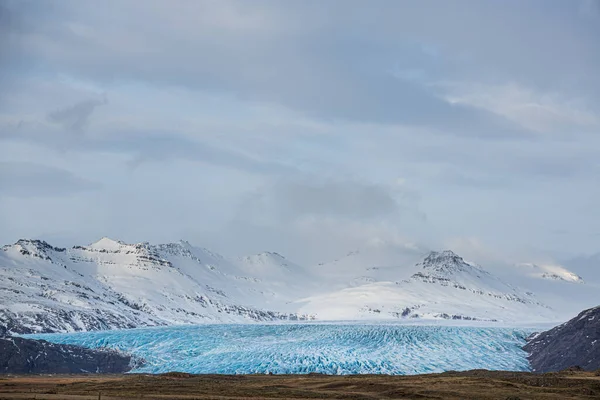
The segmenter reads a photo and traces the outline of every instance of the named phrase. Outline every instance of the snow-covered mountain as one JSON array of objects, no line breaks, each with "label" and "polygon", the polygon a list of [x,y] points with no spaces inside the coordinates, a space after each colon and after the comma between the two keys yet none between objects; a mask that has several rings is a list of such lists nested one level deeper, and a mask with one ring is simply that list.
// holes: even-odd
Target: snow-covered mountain
[{"label": "snow-covered mountain", "polygon": [[[237,265],[207,250],[193,247],[186,242],[173,243],[154,246],[147,243],[128,244],[104,238],[88,246],[78,246],[68,249],[54,247],[43,241],[33,240],[20,240],[13,245],[5,246],[0,253],[0,322],[14,332],[90,330],[187,323],[260,321],[308,319],[310,316],[269,309],[274,299],[281,303],[280,310],[286,310],[285,303],[291,301],[284,285],[275,279],[263,285],[260,277],[244,274],[244,269],[252,268],[252,260]],[[281,287],[280,291],[274,292],[273,287]]]},{"label": "snow-covered mountain", "polygon": [[14,332],[38,332],[110,329],[160,325],[232,322],[308,320],[366,320],[383,319],[416,321],[425,319],[511,322],[560,321],[560,317],[531,292],[513,287],[476,265],[465,261],[451,251],[424,253],[420,250],[380,244],[350,253],[336,260],[311,267],[303,267],[276,253],[267,252],[240,258],[227,258],[184,241],[155,245],[147,243],[129,244],[104,238],[90,245],[59,248],[38,240],[19,240],[16,244],[4,246],[0,252],[0,325]]},{"label": "snow-covered mountain", "polygon": [[380,318],[391,319],[404,318],[470,320],[516,322],[526,319],[532,322],[556,319],[555,313],[547,306],[536,300],[533,293],[520,290],[504,282],[478,266],[467,262],[450,250],[440,252],[432,252],[426,256],[424,260],[416,265],[416,271],[407,279],[395,281],[382,281],[372,282],[321,295],[309,297],[302,300],[301,312],[313,314],[320,319],[330,319],[347,320]]},{"label": "snow-covered mountain", "polygon": [[414,265],[421,260],[427,254],[425,250],[382,242],[372,242],[359,249],[354,250],[334,260],[318,264],[315,269],[323,279],[328,281],[329,289],[340,289],[358,286],[369,283],[385,281],[394,281],[407,278],[414,272]]}]

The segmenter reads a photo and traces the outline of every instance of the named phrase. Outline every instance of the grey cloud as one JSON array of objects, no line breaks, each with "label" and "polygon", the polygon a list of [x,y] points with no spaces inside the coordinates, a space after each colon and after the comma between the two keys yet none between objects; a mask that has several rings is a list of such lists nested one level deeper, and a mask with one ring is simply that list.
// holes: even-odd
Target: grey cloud
[{"label": "grey cloud", "polygon": [[[512,149],[512,154],[508,155],[500,150],[492,150],[485,153],[459,160],[456,157],[453,161],[439,164],[439,174],[437,178],[447,183],[459,186],[479,188],[487,190],[497,188],[529,189],[552,182],[559,184],[576,180],[585,180],[596,177],[600,177],[600,164],[584,149],[578,149],[573,153],[556,151],[551,153],[549,149],[553,146],[547,145],[548,154],[539,154],[533,149]],[[469,161],[478,166],[478,168],[469,168]]]},{"label": "grey cloud", "polygon": [[0,106],[11,100],[11,91],[19,90],[18,78],[39,67],[39,55],[31,52],[27,44],[27,38],[39,30],[43,26],[48,26],[43,16],[52,15],[48,12],[51,7],[49,2],[39,2],[32,0],[17,1],[13,0],[0,0]]},{"label": "grey cloud", "polygon": [[90,118],[96,107],[107,104],[106,98],[102,100],[93,99],[82,101],[71,106],[51,112],[47,117],[50,122],[58,124],[68,131],[78,133],[82,133],[87,127],[90,121]]},{"label": "grey cloud", "polygon": [[[588,87],[594,76],[594,63],[600,61],[600,51],[595,43],[582,40],[571,19],[557,19],[558,15],[574,15],[578,6],[557,2],[539,1],[524,5],[520,2],[497,3],[464,1],[461,6],[430,1],[411,4],[385,1],[367,5],[361,2],[334,1],[294,5],[267,1],[254,4],[255,10],[274,20],[272,29],[232,30],[218,28],[208,31],[193,27],[186,18],[173,18],[184,26],[171,25],[167,30],[151,30],[148,45],[162,51],[139,54],[126,43],[113,43],[113,57],[107,54],[107,47],[84,49],[86,55],[98,51],[92,59],[100,69],[92,68],[90,61],[72,60],[71,67],[104,79],[121,73],[136,80],[136,74],[150,81],[165,80],[217,91],[230,91],[248,99],[273,101],[326,117],[378,121],[398,121],[416,114],[418,124],[426,122],[418,105],[431,106],[428,123],[438,126],[450,120],[466,129],[483,115],[458,110],[437,101],[426,88],[392,80],[388,72],[397,65],[423,69],[434,79],[468,75],[496,79],[507,74],[543,85],[565,81],[565,70],[587,78],[577,87]],[[160,26],[168,15],[173,16],[184,11],[157,2],[153,12],[146,12],[143,24]],[[106,33],[89,17],[92,10],[83,7],[75,15],[90,23],[98,36]],[[203,12],[209,2],[187,9],[191,14]],[[230,2],[231,8],[242,12],[246,9],[241,2]],[[427,56],[427,47],[439,48],[437,57]],[[218,39],[218,47],[209,38],[211,34]],[[129,24],[115,28],[130,30]],[[122,40],[118,34],[109,40]],[[179,46],[171,46],[171,41],[178,41]]]},{"label": "grey cloud", "polygon": [[287,182],[277,184],[274,188],[274,202],[283,215],[296,217],[302,215],[332,216],[363,219],[389,215],[398,210],[398,205],[391,192],[384,187],[373,184],[368,184],[356,182],[305,182]]},{"label": "grey cloud", "polygon": [[273,247],[297,260],[314,263],[332,258],[364,246],[371,240],[378,240],[392,244],[405,243],[402,233],[410,232],[411,238],[415,238],[427,224],[425,216],[419,209],[417,200],[412,196],[407,196],[402,189],[356,180],[306,176],[272,182],[247,195],[240,203],[236,214],[222,233],[243,252],[259,251]]},{"label": "grey cloud", "polygon": [[[432,89],[421,83],[394,78],[392,70],[415,54],[423,54],[408,68],[424,68],[437,79],[441,69],[452,71],[443,56],[432,56],[433,45],[426,43],[416,46],[420,41],[433,42],[444,36],[434,29],[437,36],[430,39],[410,23],[415,32],[398,30],[397,26],[430,11],[414,6],[399,7],[395,3],[381,2],[386,7],[367,7],[355,4],[357,9],[340,2],[328,2],[320,9],[312,5],[283,7],[279,4],[268,2],[255,3],[256,10],[272,12],[275,26],[271,29],[234,30],[217,27],[211,30],[180,16],[182,12],[203,14],[211,3],[184,3],[185,10],[155,2],[148,6],[133,2],[118,3],[133,14],[142,13],[136,25],[144,31],[132,32],[129,20],[112,17],[109,25],[105,20],[107,15],[89,4],[62,2],[54,4],[64,10],[64,19],[79,21],[76,28],[60,19],[39,33],[39,43],[30,50],[42,57],[48,66],[87,78],[109,83],[118,79],[182,85],[212,92],[233,94],[247,100],[273,102],[318,118],[429,126],[457,133],[487,137],[523,134],[522,130],[503,118],[473,107],[449,104],[436,96]],[[323,16],[339,9],[346,11],[325,22]],[[234,2],[228,4],[235,9],[244,6]],[[374,25],[371,21],[381,21],[384,27]],[[401,20],[391,21],[391,15]],[[305,22],[305,30],[298,29]],[[318,23],[307,23],[316,18]]]},{"label": "grey cloud", "polygon": [[10,72],[14,73],[15,68],[17,63],[14,61],[19,58],[20,44],[16,38],[18,38],[19,24],[19,15],[12,7],[14,3],[10,3],[5,0],[0,0],[0,89],[0,104],[4,103],[6,96],[5,91],[11,85]]},{"label": "grey cloud", "polygon": [[409,132],[392,135],[388,134],[377,139],[381,145],[376,156],[387,158],[396,157],[405,169],[404,173],[433,184],[442,184],[486,190],[500,188],[507,189],[528,190],[552,182],[559,184],[576,181],[582,182],[600,179],[600,164],[595,154],[600,146],[600,138],[593,134],[587,135],[581,134],[575,139],[559,139],[547,138],[543,140],[531,138],[524,140],[509,139],[492,141],[482,140],[466,137],[449,137],[437,138],[432,134],[422,133],[416,137],[411,137]]},{"label": "grey cloud", "polygon": [[0,197],[4,196],[15,197],[60,196],[64,196],[83,191],[97,189],[101,186],[98,184],[77,176],[69,171],[62,169],[39,164],[23,162],[0,162]]},{"label": "grey cloud", "polygon": [[[95,135],[66,135],[62,132],[54,132],[50,135],[46,134],[34,120],[20,123],[0,131],[0,140],[35,142],[62,151],[69,150],[81,152],[104,152],[125,154],[131,158],[129,164],[133,169],[145,163],[170,161],[180,159],[198,161],[214,165],[236,169],[258,174],[278,175],[283,174],[297,174],[297,170],[293,165],[275,160],[256,157],[238,150],[224,147],[207,139],[203,140],[199,139],[194,140],[178,132],[157,131],[150,128],[143,130],[135,128],[95,132]],[[98,106],[87,102],[80,107],[82,103],[61,111],[61,117],[65,114],[65,128],[75,121],[76,127],[84,128],[87,120],[79,118],[88,114],[91,108]],[[81,132],[76,130],[71,132]]]},{"label": "grey cloud", "polygon": [[128,132],[123,135],[110,139],[95,142],[93,147],[98,150],[107,150],[132,154],[134,158],[130,164],[134,167],[147,162],[157,162],[175,159],[185,159],[199,161],[206,163],[245,171],[253,173],[272,174],[280,174],[285,173],[292,174],[296,172],[295,168],[280,162],[256,158],[235,150],[225,148],[199,140],[191,140],[181,135],[175,134],[145,132],[138,134]]},{"label": "grey cloud", "polygon": [[313,176],[299,176],[287,176],[283,179],[274,181],[250,194],[241,203],[236,218],[243,220],[249,219],[259,224],[287,224],[305,218],[331,218],[352,221],[380,220],[411,219],[422,222],[427,218],[418,208],[419,197],[399,188],[347,179],[342,180]]},{"label": "grey cloud", "polygon": [[600,19],[600,0],[580,0],[579,5],[579,11],[583,18]]},{"label": "grey cloud", "polygon": [[[16,99],[0,113],[2,141],[28,161],[32,150],[41,158],[70,157],[73,165],[118,160],[106,180],[105,198],[119,205],[123,198],[111,185],[120,186],[133,176],[120,169],[129,158],[137,176],[152,183],[155,171],[169,171],[183,189],[189,178],[205,171],[189,171],[189,163],[169,163],[173,160],[192,160],[253,173],[243,183],[244,175],[214,168],[206,192],[221,186],[235,188],[203,210],[195,204],[179,207],[183,218],[165,229],[172,217],[160,196],[146,197],[148,207],[166,222],[157,230],[138,228],[148,234],[171,234],[193,214],[202,222],[218,211],[227,219],[234,211],[222,205],[224,198],[231,202],[267,180],[278,179],[274,185],[260,189],[239,207],[238,220],[249,229],[238,239],[241,244],[249,236],[276,251],[280,245],[306,247],[300,241],[315,233],[324,248],[328,237],[315,226],[309,235],[294,234],[289,226],[301,219],[335,221],[342,237],[350,220],[357,220],[356,232],[373,222],[385,221],[412,232],[422,221],[418,205],[422,204],[442,235],[487,235],[509,246],[524,242],[570,250],[596,245],[573,235],[553,239],[541,222],[570,232],[597,231],[593,210],[598,198],[598,139],[593,124],[554,123],[547,115],[570,107],[597,115],[600,104],[600,47],[595,2],[531,0],[437,2],[357,1],[286,2],[274,1],[237,2],[171,1],[107,1],[100,3],[76,1],[0,2],[11,14],[11,25],[0,33],[0,100]],[[487,96],[497,97],[484,88],[514,86],[532,94],[519,102],[550,106],[534,135],[499,115],[515,115],[513,96],[495,107],[474,103],[451,104],[439,97],[454,94],[439,88],[451,83],[479,86]],[[23,81],[40,87],[32,93],[60,93],[58,86],[71,87],[73,99],[89,98],[88,87],[107,88],[117,101],[105,109],[108,119],[90,124],[97,106],[86,102],[51,113],[44,122],[28,120],[54,108],[59,95],[29,96]],[[423,196],[422,203],[382,186],[341,178],[360,175],[365,181],[390,182],[400,177]],[[316,127],[314,139],[301,143],[285,125],[291,118]],[[262,117],[274,127],[259,141],[242,140],[246,127]],[[119,218],[110,228],[117,234],[128,229]],[[311,170],[319,179],[303,179],[297,170]],[[143,194],[131,191],[132,210]],[[222,127],[213,121],[226,119],[234,122]],[[156,118],[145,118],[149,110],[157,110]],[[223,232],[224,242],[236,228]],[[318,174],[338,175],[330,180]],[[547,95],[552,102],[536,101]],[[547,125],[557,132],[543,132]],[[137,222],[148,222],[143,214]]]},{"label": "grey cloud", "polygon": [[505,188],[508,186],[516,186],[516,183],[510,180],[510,178],[502,174],[478,171],[480,172],[470,171],[466,172],[457,168],[449,167],[441,168],[435,179],[440,181],[447,185],[454,185],[460,187],[475,188],[487,190],[501,188]]}]

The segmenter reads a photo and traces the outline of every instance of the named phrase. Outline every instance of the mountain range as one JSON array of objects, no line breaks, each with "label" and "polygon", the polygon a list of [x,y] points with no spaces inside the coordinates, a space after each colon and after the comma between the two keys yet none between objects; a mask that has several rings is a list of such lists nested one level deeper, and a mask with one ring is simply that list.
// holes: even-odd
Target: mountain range
[{"label": "mountain range", "polygon": [[[66,248],[55,247],[43,241],[23,239],[0,250],[0,326],[13,333],[56,332],[113,329],[179,324],[292,321],[369,320],[408,321],[444,320],[510,324],[560,321],[562,317],[554,305],[542,300],[531,291],[507,282],[449,250],[424,254],[380,247],[351,252],[340,259],[310,267],[301,266],[272,251],[239,258],[227,258],[184,241],[154,245],[146,242],[130,244],[106,238],[89,245]],[[551,277],[554,290],[574,285],[582,279],[558,279]],[[540,274],[539,279],[549,278]]]}]

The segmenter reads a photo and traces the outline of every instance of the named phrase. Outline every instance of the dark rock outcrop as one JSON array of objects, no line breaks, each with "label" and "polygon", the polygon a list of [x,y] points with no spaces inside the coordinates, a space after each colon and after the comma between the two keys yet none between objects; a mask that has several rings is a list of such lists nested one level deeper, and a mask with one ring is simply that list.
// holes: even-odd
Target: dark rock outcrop
[{"label": "dark rock outcrop", "polygon": [[0,341],[0,374],[12,373],[17,374],[41,374],[80,373],[122,373],[130,370],[131,357],[111,350],[91,350],[76,346],[56,344],[41,340],[34,340],[17,337],[2,337]]},{"label": "dark rock outcrop", "polygon": [[600,369],[600,306],[583,311],[571,320],[548,331],[532,336],[523,349],[530,354],[528,358],[533,371],[541,373],[559,371],[572,367],[577,366],[587,371],[592,371]]}]

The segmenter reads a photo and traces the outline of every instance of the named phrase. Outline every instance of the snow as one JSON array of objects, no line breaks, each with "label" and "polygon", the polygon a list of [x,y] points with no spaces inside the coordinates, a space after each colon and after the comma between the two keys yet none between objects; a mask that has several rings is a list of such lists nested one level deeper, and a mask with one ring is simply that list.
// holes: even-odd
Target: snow
[{"label": "snow", "polygon": [[581,284],[585,283],[582,277],[560,265],[546,264],[522,263],[517,266],[528,268],[532,270],[530,275],[534,277],[542,278],[543,279],[556,280],[574,283],[579,283]]},{"label": "snow", "polygon": [[270,300],[285,301],[287,293],[282,289],[282,295],[267,293],[264,286],[251,279],[238,279],[242,273],[236,265],[204,249],[193,247],[185,243],[176,243],[154,246],[147,243],[126,244],[105,238],[89,246],[77,246],[59,252],[30,241],[6,247],[0,253],[0,303],[7,306],[0,310],[0,321],[8,325],[9,320],[33,331],[62,331],[124,328],[171,324],[194,324],[206,322],[247,322],[257,320],[303,318],[293,313],[289,314],[272,311],[268,307]]},{"label": "snow", "polygon": [[[61,249],[39,240],[21,240],[0,250],[0,324],[20,327],[19,332],[58,332],[206,323],[240,323],[293,320],[428,321],[491,322],[515,327],[525,321],[536,324],[562,322],[582,306],[560,299],[560,293],[568,293],[569,299],[578,296],[589,288],[595,301],[597,297],[592,284],[580,285],[536,279],[552,286],[543,301],[535,293],[509,284],[477,265],[467,262],[451,251],[425,253],[414,247],[396,247],[387,243],[373,243],[336,260],[311,267],[299,265],[277,253],[269,252],[238,258],[228,258],[184,241],[154,245],[146,242],[129,244],[106,237],[90,245]],[[566,291],[571,287],[578,293]]]},{"label": "snow", "polygon": [[372,242],[363,248],[354,250],[335,260],[318,264],[312,269],[322,277],[330,279],[334,287],[345,287],[349,284],[353,286],[362,281],[392,281],[406,278],[410,276],[416,263],[422,260],[427,253],[418,249],[394,246],[384,242]]},{"label": "snow", "polygon": [[104,237],[99,240],[93,243],[89,246],[91,249],[98,250],[117,251],[123,247],[124,243],[122,242],[113,240],[107,237]]},{"label": "snow", "polygon": [[434,326],[283,324],[223,325],[210,325],[138,329],[123,331],[92,332],[69,334],[27,335],[56,343],[80,345],[91,348],[109,347],[130,353],[145,360],[145,364],[134,369],[132,373],[162,373],[172,371],[195,373],[248,374],[257,373],[308,373],[313,372],[331,374],[392,374],[399,375],[475,369],[526,371],[530,368],[525,353],[521,348],[530,331],[519,329]]},{"label": "snow", "polygon": [[451,251],[431,252],[422,263],[417,264],[418,268],[412,276],[402,281],[369,283],[298,300],[302,304],[299,310],[304,313],[315,314],[318,319],[371,319],[376,318],[391,319],[400,317],[426,319],[436,318],[509,322],[519,322],[525,314],[530,322],[542,322],[558,318],[551,309],[537,301],[534,297],[504,282],[477,266],[467,262]]}]

